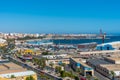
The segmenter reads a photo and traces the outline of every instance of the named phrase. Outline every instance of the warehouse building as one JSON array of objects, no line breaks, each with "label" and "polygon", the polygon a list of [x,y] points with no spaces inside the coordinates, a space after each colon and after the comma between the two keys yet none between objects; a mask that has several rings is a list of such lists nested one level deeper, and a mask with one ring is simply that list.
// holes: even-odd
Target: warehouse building
[{"label": "warehouse building", "polygon": [[88,59],[86,63],[90,66],[94,68],[96,70],[97,65],[104,64],[111,64],[111,63],[106,61],[103,59],[90,59],[89,61]]},{"label": "warehouse building", "polygon": [[95,48],[97,45],[97,43],[95,42],[91,42],[93,43],[87,43],[79,44],[77,45],[77,49],[79,49],[79,51],[89,51],[95,49]]},{"label": "warehouse building", "polygon": [[120,57],[105,57],[104,59],[109,62],[115,64],[120,64]]},{"label": "warehouse building", "polygon": [[96,50],[120,50],[120,41],[118,41],[116,42],[105,43],[103,44],[97,45]]},{"label": "warehouse building", "polygon": [[85,76],[89,75],[94,76],[94,72],[93,68],[92,68],[83,62],[82,59],[80,59],[70,58],[70,64],[71,66],[74,70],[81,69],[81,73]]},{"label": "warehouse building", "polygon": [[18,65],[11,62],[7,63],[4,63],[0,64],[0,80],[27,80],[25,79],[29,76],[31,76],[36,80],[37,80],[37,74],[35,72],[31,71],[28,70]]},{"label": "warehouse building", "polygon": [[100,64],[102,65],[97,65],[96,70],[103,75],[111,79],[112,79],[113,75],[112,74],[112,73],[116,74],[114,76],[116,78],[120,77],[120,64]]}]

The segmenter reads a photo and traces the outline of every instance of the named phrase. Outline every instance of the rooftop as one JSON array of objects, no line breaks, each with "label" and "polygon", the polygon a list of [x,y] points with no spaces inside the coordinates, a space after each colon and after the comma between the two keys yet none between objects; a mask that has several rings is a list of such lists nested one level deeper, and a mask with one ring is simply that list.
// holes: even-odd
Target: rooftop
[{"label": "rooftop", "polygon": [[107,57],[105,58],[111,60],[116,61],[120,61],[120,57]]},{"label": "rooftop", "polygon": [[86,67],[91,67],[89,66],[83,62],[82,63],[82,59],[80,57],[79,59],[77,58],[78,59],[72,58],[75,62],[79,63],[83,66]]},{"label": "rooftop", "polygon": [[26,69],[18,65],[11,62],[10,63],[6,63],[0,64],[0,74],[5,74],[10,73],[19,72],[26,71]]},{"label": "rooftop", "polygon": [[94,66],[102,64],[112,64],[108,62],[103,59],[91,59],[87,61],[91,63],[94,65]]},{"label": "rooftop", "polygon": [[83,43],[78,45],[87,45],[98,44],[96,42],[92,42],[90,43]]},{"label": "rooftop", "polygon": [[120,44],[120,41],[115,41],[117,42],[111,42],[98,45],[99,46],[110,45]]},{"label": "rooftop", "polygon": [[100,66],[107,69],[107,70],[114,71],[118,71],[119,70],[120,72],[120,64],[101,64]]},{"label": "rooftop", "polygon": [[36,73],[32,71],[24,71],[22,72],[16,72],[4,74],[0,74],[0,77],[9,78],[11,78],[12,75],[16,76],[14,77],[25,76],[34,75]]}]

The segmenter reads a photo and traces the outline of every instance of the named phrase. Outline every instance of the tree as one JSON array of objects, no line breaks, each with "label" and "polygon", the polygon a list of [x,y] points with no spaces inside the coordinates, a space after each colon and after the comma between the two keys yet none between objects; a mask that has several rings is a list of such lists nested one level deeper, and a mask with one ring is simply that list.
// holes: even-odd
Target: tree
[{"label": "tree", "polygon": [[34,57],[33,62],[36,66],[37,64],[39,68],[44,69],[46,65],[46,60],[48,59],[44,58],[38,59],[39,58],[35,58]]},{"label": "tree", "polygon": [[11,78],[15,78],[15,76],[13,75],[11,75]]},{"label": "tree", "polygon": [[79,77],[77,76],[75,76],[75,80],[79,80]]},{"label": "tree", "polygon": [[39,59],[38,58],[33,58],[32,62],[36,65],[37,63],[38,65]]},{"label": "tree", "polygon": [[81,73],[81,69],[79,67],[78,69],[77,67],[76,72]]},{"label": "tree", "polygon": [[42,52],[42,55],[52,55],[54,53],[49,53],[47,50],[46,52]]},{"label": "tree", "polygon": [[56,66],[55,69],[56,72],[59,73],[60,73],[62,69],[61,68],[60,66]]},{"label": "tree", "polygon": [[34,80],[36,79],[32,77],[34,76],[29,76],[25,79],[28,80]]},{"label": "tree", "polygon": [[49,53],[47,52],[43,52],[42,55],[49,55]]},{"label": "tree", "polygon": [[93,79],[96,80],[100,80],[97,78]]},{"label": "tree", "polygon": [[42,58],[39,60],[40,64],[38,64],[42,67],[40,68],[43,69],[46,67],[46,59],[44,58]]},{"label": "tree", "polygon": [[61,71],[60,74],[61,77],[66,77],[65,71]]},{"label": "tree", "polygon": [[110,74],[111,74],[113,80],[115,80],[115,75],[116,75],[113,70],[112,72],[111,70]]},{"label": "tree", "polygon": [[66,77],[75,78],[75,75],[70,72],[62,71],[60,73],[61,78],[62,77]]},{"label": "tree", "polygon": [[92,76],[88,75],[85,77],[89,80],[92,78],[90,77]]}]

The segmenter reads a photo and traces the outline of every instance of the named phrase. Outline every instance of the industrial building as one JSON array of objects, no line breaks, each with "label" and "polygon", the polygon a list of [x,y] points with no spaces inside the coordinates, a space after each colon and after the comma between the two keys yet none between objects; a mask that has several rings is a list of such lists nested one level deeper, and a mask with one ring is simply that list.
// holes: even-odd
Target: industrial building
[{"label": "industrial building", "polygon": [[86,63],[90,66],[94,68],[96,70],[97,65],[104,64],[111,64],[111,63],[106,61],[103,59],[90,59],[89,61],[88,59]]},{"label": "industrial building", "polygon": [[97,45],[96,50],[120,50],[120,41],[118,41],[116,42],[105,43],[103,44]]},{"label": "industrial building", "polygon": [[4,63],[0,64],[0,80],[27,80],[25,79],[29,76],[31,76],[36,80],[37,80],[37,74],[35,72],[31,71],[28,70],[18,65],[11,62],[7,63]]},{"label": "industrial building", "polygon": [[93,59],[87,60],[87,62],[86,63],[90,66],[94,68],[94,70],[95,70],[105,76],[111,79],[113,78],[112,73],[112,71],[115,75],[115,80],[120,80],[120,59],[119,54],[118,56],[110,57],[106,57],[97,59]]},{"label": "industrial building", "polygon": [[120,57],[105,57],[104,59],[109,62],[115,64],[120,64]]},{"label": "industrial building", "polygon": [[87,57],[92,56],[96,56],[109,55],[120,53],[120,50],[104,50],[102,51],[93,51],[83,52],[79,52],[79,55],[82,56],[89,56]]},{"label": "industrial building", "polygon": [[81,73],[85,76],[89,75],[94,76],[94,72],[93,68],[92,68],[83,62],[82,59],[78,58],[80,59],[70,58],[70,64],[71,66],[74,70],[81,69]]},{"label": "industrial building", "polygon": [[81,51],[89,51],[94,49],[97,45],[97,43],[95,42],[91,42],[93,43],[87,43],[79,44],[77,45],[77,49],[79,49]]},{"label": "industrial building", "polygon": [[111,79],[112,79],[113,75],[112,74],[112,72],[116,75],[113,77],[117,78],[120,77],[120,64],[100,64],[102,65],[97,65],[96,71],[97,71],[103,75]]}]

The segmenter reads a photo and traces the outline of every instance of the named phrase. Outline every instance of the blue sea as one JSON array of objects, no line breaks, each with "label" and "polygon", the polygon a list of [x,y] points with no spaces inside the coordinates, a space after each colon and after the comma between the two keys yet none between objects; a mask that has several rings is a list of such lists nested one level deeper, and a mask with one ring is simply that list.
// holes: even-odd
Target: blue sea
[{"label": "blue sea", "polygon": [[[102,44],[102,39],[56,39],[58,40],[53,40],[53,43],[58,44],[78,44],[85,43],[96,42],[98,44]],[[105,43],[117,41],[120,41],[120,36],[107,36],[107,37],[104,41]],[[107,40],[107,38],[108,38],[108,39]]]},{"label": "blue sea", "polygon": [[[55,44],[76,44],[87,43],[96,42],[98,44],[102,44],[102,39],[51,39],[53,40],[48,40],[36,41],[28,42],[31,44],[40,44],[44,42],[45,43],[49,42],[53,42]],[[120,41],[120,36],[107,36],[105,40],[104,39],[104,43],[112,42],[116,41]]]}]

